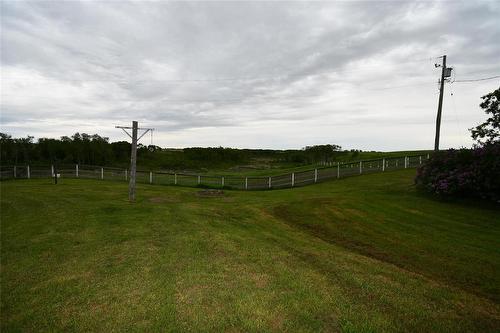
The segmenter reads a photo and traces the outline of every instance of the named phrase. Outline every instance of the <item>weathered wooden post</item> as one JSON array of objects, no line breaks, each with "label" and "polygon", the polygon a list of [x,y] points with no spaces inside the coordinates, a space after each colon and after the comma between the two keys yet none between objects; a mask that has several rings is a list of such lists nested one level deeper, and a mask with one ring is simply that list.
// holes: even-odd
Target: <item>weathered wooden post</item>
[{"label": "weathered wooden post", "polygon": [[221,184],[223,188],[225,185],[225,179],[223,175],[221,178]]},{"label": "weathered wooden post", "polygon": [[30,179],[30,167],[31,166],[27,165],[27,178]]},{"label": "weathered wooden post", "polygon": [[271,189],[272,187],[272,179],[271,175],[268,179],[268,188]]},{"label": "weathered wooden post", "polygon": [[104,179],[104,170],[102,166],[101,169],[101,180]]},{"label": "weathered wooden post", "polygon": [[362,174],[362,161],[360,161],[359,164],[359,173]]},{"label": "weathered wooden post", "polygon": [[314,172],[314,182],[316,183],[318,179],[318,169],[315,169]]},{"label": "weathered wooden post", "polygon": [[77,163],[75,166],[75,173],[77,179],[79,176],[79,166]]},{"label": "weathered wooden post", "polygon": [[138,138],[137,140],[138,130],[138,122],[133,120],[132,125],[132,134],[131,139],[132,137],[131,150],[131,165],[129,185],[129,199],[130,203],[135,201],[136,187],[136,173],[137,151],[137,144]]},{"label": "weathered wooden post", "polygon": [[149,177],[150,175],[149,180],[150,184],[154,183],[153,182],[153,174],[150,170],[150,173]]},{"label": "weathered wooden post", "polygon": [[175,172],[174,177],[174,185],[177,185],[177,175]]},{"label": "weathered wooden post", "polygon": [[[123,130],[132,140],[131,149],[131,158],[129,188],[129,202],[135,202],[136,186],[136,182],[137,160],[137,146],[138,140],[144,136],[147,133],[151,131],[151,136],[152,134],[153,128],[138,128],[138,121],[132,121],[132,127],[115,126],[115,128],[119,128]],[[144,130],[140,137],[138,137],[138,130]],[[132,135],[126,130],[131,129],[132,131]],[[126,179],[127,177],[127,171],[126,173]]]},{"label": "weathered wooden post", "polygon": [[337,179],[341,178],[340,177],[340,162],[338,162],[337,167]]},{"label": "weathered wooden post", "polygon": [[291,173],[291,186],[294,187],[295,181],[295,174],[293,173]]},{"label": "weathered wooden post", "polygon": [[245,177],[245,190],[249,189],[248,188],[248,177]]}]

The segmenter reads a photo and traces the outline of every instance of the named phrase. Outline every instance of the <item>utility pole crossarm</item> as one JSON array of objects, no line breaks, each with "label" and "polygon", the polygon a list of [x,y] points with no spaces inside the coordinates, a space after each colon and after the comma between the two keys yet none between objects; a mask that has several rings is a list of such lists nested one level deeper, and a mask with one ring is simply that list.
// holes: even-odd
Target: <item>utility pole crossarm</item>
[{"label": "utility pole crossarm", "polygon": [[126,134],[132,139],[132,135],[131,135],[126,131],[125,127],[115,126],[115,128],[119,128],[123,130],[122,131]]},{"label": "utility pole crossarm", "polygon": [[[144,132],[136,139],[139,140],[146,134],[151,131],[151,132],[155,129],[153,128],[137,128],[137,130],[144,130]],[[123,130],[130,138],[133,138],[131,134],[127,131],[125,130],[130,129],[134,130],[133,129],[133,127],[119,126],[115,126],[115,128],[119,128]]]},{"label": "utility pole crossarm", "polygon": [[153,128],[149,128],[144,130],[146,131],[140,135],[137,140],[139,140],[146,134],[150,131],[152,132],[154,130]]},{"label": "utility pole crossarm", "polygon": [[[133,129],[133,127],[121,126],[115,126],[115,128],[128,129]],[[138,126],[137,130],[152,130],[155,128],[139,128]]]}]

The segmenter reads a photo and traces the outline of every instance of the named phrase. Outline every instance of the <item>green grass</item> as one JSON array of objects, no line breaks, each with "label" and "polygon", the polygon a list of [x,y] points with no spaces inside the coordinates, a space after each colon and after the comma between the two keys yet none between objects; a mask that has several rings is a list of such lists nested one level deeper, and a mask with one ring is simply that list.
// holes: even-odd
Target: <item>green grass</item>
[{"label": "green grass", "polygon": [[101,181],[63,179],[57,187],[47,180],[1,182],[1,332],[52,331],[214,331],[312,331],[376,332],[387,331],[438,332],[499,332],[500,326],[500,209],[471,202],[442,202],[416,193],[412,183],[414,169],[344,179],[296,189],[253,192],[226,191],[224,197],[202,197],[197,194],[200,189],[139,185],[137,203],[127,203],[127,184]]},{"label": "green grass", "polygon": [[[262,177],[282,175],[293,172],[307,171],[316,168],[325,167],[318,164],[304,164],[288,162],[277,162],[271,159],[264,161],[260,159],[256,159],[251,161],[244,166],[235,166],[219,168],[210,168],[200,173],[215,176],[235,176],[242,177],[246,176],[251,177]],[[429,153],[432,154],[432,151],[424,150],[416,150],[412,151],[375,152],[358,152],[355,156],[353,153],[349,152],[343,155],[339,155],[334,163],[340,162],[341,163],[356,162],[362,160],[369,160],[387,158],[391,158],[420,155],[424,156]],[[191,170],[192,173],[197,173],[199,171]]]}]

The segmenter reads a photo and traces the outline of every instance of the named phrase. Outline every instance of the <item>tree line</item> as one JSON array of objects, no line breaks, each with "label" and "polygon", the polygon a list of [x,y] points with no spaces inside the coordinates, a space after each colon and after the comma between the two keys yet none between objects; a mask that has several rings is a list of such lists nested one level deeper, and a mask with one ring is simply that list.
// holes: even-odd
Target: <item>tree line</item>
[{"label": "tree line", "polygon": [[[126,167],[130,162],[131,143],[124,141],[110,142],[108,138],[97,134],[77,133],[71,136],[63,136],[58,139],[52,138],[40,138],[36,140],[31,136],[16,138],[4,133],[0,133],[0,161],[2,165],[43,164],[81,164]],[[248,163],[260,159],[276,163],[293,164],[298,165],[334,161],[340,156],[349,153],[354,156],[358,151],[347,152],[342,150],[340,146],[332,144],[309,146],[295,150],[241,149],[217,147],[202,148],[198,147],[179,149],[167,149],[152,145],[146,146],[139,143],[138,150],[138,165],[144,167],[151,167],[167,169],[229,167],[235,165]]]},{"label": "tree line", "polygon": [[13,138],[9,135],[4,133],[0,133],[1,157],[2,164],[22,164],[45,163],[73,163],[84,164],[107,165],[122,161],[128,159],[131,147],[130,143],[122,141],[110,143],[108,138],[100,136],[96,134],[91,135],[84,133],[76,133],[69,137],[63,135],[60,139],[46,138],[41,138],[35,141],[33,136],[28,136],[24,138]]}]

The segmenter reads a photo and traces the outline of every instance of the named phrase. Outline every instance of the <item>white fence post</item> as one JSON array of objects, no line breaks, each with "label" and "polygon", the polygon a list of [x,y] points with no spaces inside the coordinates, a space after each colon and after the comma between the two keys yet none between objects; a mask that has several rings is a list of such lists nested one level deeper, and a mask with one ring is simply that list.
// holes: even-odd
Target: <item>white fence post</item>
[{"label": "white fence post", "polygon": [[77,163],[75,166],[75,170],[76,178],[80,177],[79,176],[79,166]]},{"label": "white fence post", "polygon": [[221,184],[223,188],[225,185],[225,180],[223,175],[221,178]]},{"label": "white fence post", "polygon": [[248,187],[248,177],[245,177],[245,188],[247,191]]},{"label": "white fence post", "polygon": [[17,176],[17,168],[15,165],[13,169],[13,175],[15,179]]},{"label": "white fence post", "polygon": [[268,179],[268,188],[271,189],[272,187],[272,179],[271,175]]},{"label": "white fence post", "polygon": [[153,174],[150,170],[150,174],[149,181],[151,185],[153,182]]},{"label": "white fence post", "polygon": [[427,157],[428,160],[430,158],[430,154],[428,152]]},{"label": "white fence post", "polygon": [[404,168],[406,169],[408,166],[408,158],[409,157],[405,156],[404,163]]},{"label": "white fence post", "polygon": [[30,167],[31,166],[27,165],[27,178],[30,179],[31,178],[30,175]]},{"label": "white fence post", "polygon": [[294,187],[295,181],[295,174],[293,173],[291,173],[291,186]]},{"label": "white fence post", "polygon": [[102,167],[101,168],[101,179],[104,179],[104,171]]},{"label": "white fence post", "polygon": [[316,183],[318,179],[318,169],[315,169],[314,172],[314,182]]},{"label": "white fence post", "polygon": [[174,185],[177,185],[177,175],[175,172],[174,177]]},{"label": "white fence post", "polygon": [[51,165],[51,176],[54,177],[54,167],[55,166]]},{"label": "white fence post", "polygon": [[385,170],[386,162],[384,157],[382,160],[382,172],[386,171]]},{"label": "white fence post", "polygon": [[128,178],[128,169],[125,169],[125,179],[127,182]]},{"label": "white fence post", "polygon": [[422,156],[419,156],[419,163],[421,166],[422,162]]},{"label": "white fence post", "polygon": [[359,164],[359,173],[362,174],[362,161],[360,161]]}]

